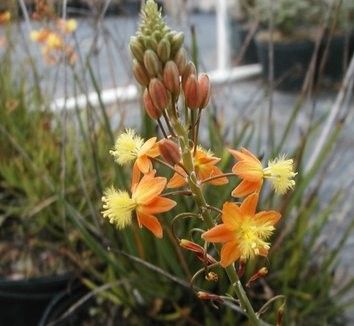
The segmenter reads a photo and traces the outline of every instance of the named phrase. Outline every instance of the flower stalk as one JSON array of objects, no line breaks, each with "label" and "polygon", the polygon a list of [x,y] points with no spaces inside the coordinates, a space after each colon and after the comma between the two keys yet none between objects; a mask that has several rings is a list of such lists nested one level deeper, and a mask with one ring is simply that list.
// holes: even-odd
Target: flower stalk
[{"label": "flower stalk", "polygon": [[[185,167],[188,172],[188,184],[201,215],[203,218],[208,228],[214,228],[214,223],[212,218],[209,213],[208,206],[201,187],[197,179],[194,169],[192,154],[188,145],[189,141],[188,135],[184,127],[178,119],[172,119],[172,125],[179,140],[182,151],[182,160]],[[254,310],[240,281],[233,264],[225,268],[226,273],[232,285],[236,295],[240,301],[241,308],[245,311],[252,325],[258,326],[267,325],[263,321],[259,319]],[[219,251],[219,246],[216,246]]]}]

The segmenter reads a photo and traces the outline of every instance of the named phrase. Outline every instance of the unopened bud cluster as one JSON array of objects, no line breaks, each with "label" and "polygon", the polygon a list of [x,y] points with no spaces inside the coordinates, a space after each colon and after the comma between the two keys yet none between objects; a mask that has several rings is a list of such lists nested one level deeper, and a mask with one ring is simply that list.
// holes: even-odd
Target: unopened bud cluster
[{"label": "unopened bud cluster", "polygon": [[182,82],[186,105],[191,109],[203,108],[207,106],[210,95],[210,85],[209,78],[204,74],[198,77],[194,66],[192,62],[188,62],[186,52],[183,47],[184,37],[184,33],[173,31],[166,25],[156,4],[153,0],[147,0],[141,14],[142,18],[139,28],[135,36],[130,39],[130,49],[133,59],[133,74],[137,82],[145,88],[143,99],[146,112],[153,119],[157,119],[161,116],[163,111],[170,105],[171,101],[177,102],[180,93]]}]

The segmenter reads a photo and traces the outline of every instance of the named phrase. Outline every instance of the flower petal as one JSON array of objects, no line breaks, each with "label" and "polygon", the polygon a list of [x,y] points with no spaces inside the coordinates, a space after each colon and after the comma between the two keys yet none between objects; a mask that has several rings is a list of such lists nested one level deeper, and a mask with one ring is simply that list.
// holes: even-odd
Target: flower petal
[{"label": "flower petal", "polygon": [[157,197],[153,200],[147,205],[143,206],[139,206],[138,209],[139,212],[143,212],[145,214],[154,214],[166,212],[170,210],[174,207],[176,206],[176,202],[168,198],[163,197],[159,196],[160,197]]},{"label": "flower petal", "polygon": [[142,155],[144,156],[139,156],[136,161],[137,165],[139,169],[143,174],[147,174],[150,170],[151,171],[153,167],[152,164],[151,160],[149,159],[147,155]]},{"label": "flower petal", "polygon": [[233,230],[237,229],[240,224],[241,219],[242,221],[243,215],[242,217],[242,212],[239,206],[238,207],[235,203],[229,202],[225,202],[223,206],[222,213],[222,220],[225,225],[230,229]]},{"label": "flower petal", "polygon": [[131,185],[131,191],[132,193],[136,191],[135,190],[139,182],[141,174],[140,170],[137,164],[137,162],[135,162],[133,166],[132,176]]},{"label": "flower petal", "polygon": [[257,224],[267,224],[274,225],[278,222],[281,217],[281,215],[279,212],[275,211],[261,211],[255,215],[255,220]]},{"label": "flower petal", "polygon": [[255,214],[259,196],[258,193],[254,193],[245,198],[240,207],[241,210],[244,215],[250,216],[254,216]]},{"label": "flower petal", "polygon": [[143,177],[137,186],[134,193],[132,194],[132,198],[136,201],[138,205],[146,205],[148,204],[158,196],[159,196],[165,187],[167,182],[167,179],[163,177],[152,177],[148,174]]},{"label": "flower petal", "polygon": [[263,177],[263,171],[262,166],[251,161],[240,161],[233,166],[232,171],[234,173],[240,177],[249,181],[254,182],[259,182]]},{"label": "flower petal", "polygon": [[148,139],[143,145],[140,149],[138,155],[139,156],[147,155],[145,154],[153,147],[156,142],[157,138],[155,137],[151,137],[153,138]]},{"label": "flower petal", "polygon": [[202,238],[207,241],[210,242],[221,242],[221,243],[230,241],[234,239],[234,232],[228,228],[225,224],[219,224],[214,227],[206,232],[202,234]]},{"label": "flower petal", "polygon": [[227,267],[240,258],[240,251],[238,245],[236,241],[231,241],[224,244],[220,253],[221,259],[220,263],[222,267]]},{"label": "flower petal", "polygon": [[[223,172],[217,167],[212,165],[208,165],[206,166],[200,167],[199,171],[197,172],[198,176],[199,179],[204,180],[211,177],[223,174]],[[208,183],[215,185],[223,185],[227,183],[228,183],[228,179],[225,177],[221,178],[209,181]]]},{"label": "flower petal", "polygon": [[234,197],[242,197],[246,196],[251,193],[255,192],[259,192],[261,188],[263,183],[263,179],[257,182],[253,182],[246,180],[242,180],[238,186],[232,191],[231,195]]},{"label": "flower petal", "polygon": [[[210,181],[210,184],[215,185],[223,185],[228,183],[229,182],[227,178],[225,177],[216,179]],[[223,174],[223,171],[218,168],[219,167],[214,166],[212,167],[211,176],[215,176]]]},{"label": "flower petal", "polygon": [[186,180],[181,176],[179,174],[175,173],[169,181],[167,185],[167,188],[178,188],[184,186],[186,184]]},{"label": "flower petal", "polygon": [[152,157],[156,157],[160,155],[160,152],[158,143],[156,142],[152,147],[152,148],[147,151],[146,154],[147,156]]},{"label": "flower petal", "polygon": [[[175,173],[169,181],[167,185],[167,188],[176,188],[184,186],[187,182],[186,179],[187,175],[186,173],[180,166],[176,165],[174,167],[177,172],[175,172]],[[182,177],[182,175],[184,176],[186,177]]]},{"label": "flower petal", "polygon": [[142,212],[137,212],[137,216],[140,228],[142,226],[143,226],[147,228],[149,230],[158,238],[162,238],[163,236],[163,232],[162,227],[160,223],[156,217],[152,215],[146,214],[140,213]]},{"label": "flower petal", "polygon": [[236,159],[240,161],[247,160],[251,160],[260,164],[262,164],[261,163],[257,157],[255,155],[245,148],[242,147],[239,151],[237,150],[230,149],[228,150],[235,158]]}]

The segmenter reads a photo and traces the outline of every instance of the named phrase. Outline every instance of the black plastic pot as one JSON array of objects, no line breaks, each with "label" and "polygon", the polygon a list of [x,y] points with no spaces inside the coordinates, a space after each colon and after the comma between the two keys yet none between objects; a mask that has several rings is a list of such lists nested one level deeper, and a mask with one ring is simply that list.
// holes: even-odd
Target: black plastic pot
[{"label": "black plastic pot", "polygon": [[[305,41],[283,42],[274,42],[274,75],[275,85],[277,89],[289,91],[295,91],[301,89],[311,60],[314,49],[314,42],[303,40]],[[256,40],[258,56],[262,65],[264,79],[268,80],[269,70],[269,55],[268,42],[261,40]]]},{"label": "black plastic pot", "polygon": [[56,326],[73,326],[82,324],[82,322],[87,316],[88,307],[91,305],[94,300],[92,298],[86,301],[81,304],[69,314],[67,314],[68,310],[74,306],[84,295],[88,293],[88,289],[81,284],[78,281],[73,284],[73,286],[62,292],[56,295],[51,301],[46,308],[38,325],[39,326],[55,325]]},{"label": "black plastic pot", "polygon": [[325,63],[323,73],[325,77],[332,81],[338,81],[342,79],[351,58],[354,52],[354,33],[353,31],[349,37],[347,44],[345,35],[336,35],[331,38],[324,38],[321,45],[319,58],[318,63],[321,64],[321,59],[325,54],[325,50],[328,44],[328,50],[327,55],[325,59]]},{"label": "black plastic pot", "polygon": [[[233,59],[237,59],[240,54],[242,48],[245,43],[250,30],[248,25],[243,23],[236,19],[230,19],[230,35],[231,51],[231,55]],[[249,43],[242,59],[240,63],[243,64],[249,64],[258,63],[258,58],[256,45],[254,37],[252,37]]]},{"label": "black plastic pot", "polygon": [[37,326],[40,319],[45,309],[51,300],[59,293],[69,286],[73,274],[66,274],[64,275],[47,277],[35,278],[24,280],[15,281],[7,280],[0,280],[0,325],[17,326]]}]

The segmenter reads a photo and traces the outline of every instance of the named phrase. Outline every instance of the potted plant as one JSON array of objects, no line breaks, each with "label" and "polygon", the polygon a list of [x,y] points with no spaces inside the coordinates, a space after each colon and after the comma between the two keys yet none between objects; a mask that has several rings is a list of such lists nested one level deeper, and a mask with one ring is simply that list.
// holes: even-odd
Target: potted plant
[{"label": "potted plant", "polygon": [[63,180],[63,170],[62,149],[69,150],[62,142],[63,137],[59,119],[48,112],[37,109],[45,105],[33,86],[29,87],[25,81],[25,72],[19,72],[12,64],[10,50],[7,50],[1,60],[0,69],[0,218],[0,317],[2,325],[37,325],[46,306],[59,293],[70,290],[73,280],[77,278],[80,262],[78,257],[84,255],[77,232],[70,224],[66,216],[63,197],[85,210],[74,156],[68,156],[65,162],[66,176]]},{"label": "potted plant", "polygon": [[[324,75],[324,78],[330,81],[340,81],[344,74],[351,58],[354,52],[354,3],[350,1],[343,1],[336,7],[332,9],[329,21],[328,27],[325,32],[321,45],[319,59],[319,64],[318,68],[320,76]],[[329,11],[329,3],[327,6],[323,6],[321,9]]]},{"label": "potted plant", "polygon": [[[259,58],[263,68],[263,75],[266,80],[269,74],[269,41],[273,42],[274,55],[273,59],[274,65],[274,79],[278,88],[285,90],[296,90],[300,88],[304,80],[312,55],[314,48],[314,44],[311,33],[308,30],[308,23],[315,14],[318,7],[311,5],[310,0],[301,0],[297,1],[287,0],[281,0],[273,2],[273,28],[272,36],[268,30],[263,30],[258,33],[256,37],[256,41]],[[271,0],[263,0],[256,3],[257,9],[259,13],[259,17],[264,24],[268,24],[271,13]]]},{"label": "potted plant", "polygon": [[255,0],[237,0],[234,4],[230,17],[230,35],[231,53],[232,57],[236,62],[238,64],[248,64],[257,63],[258,59],[254,36],[258,27],[258,23],[256,19],[255,10]]}]

